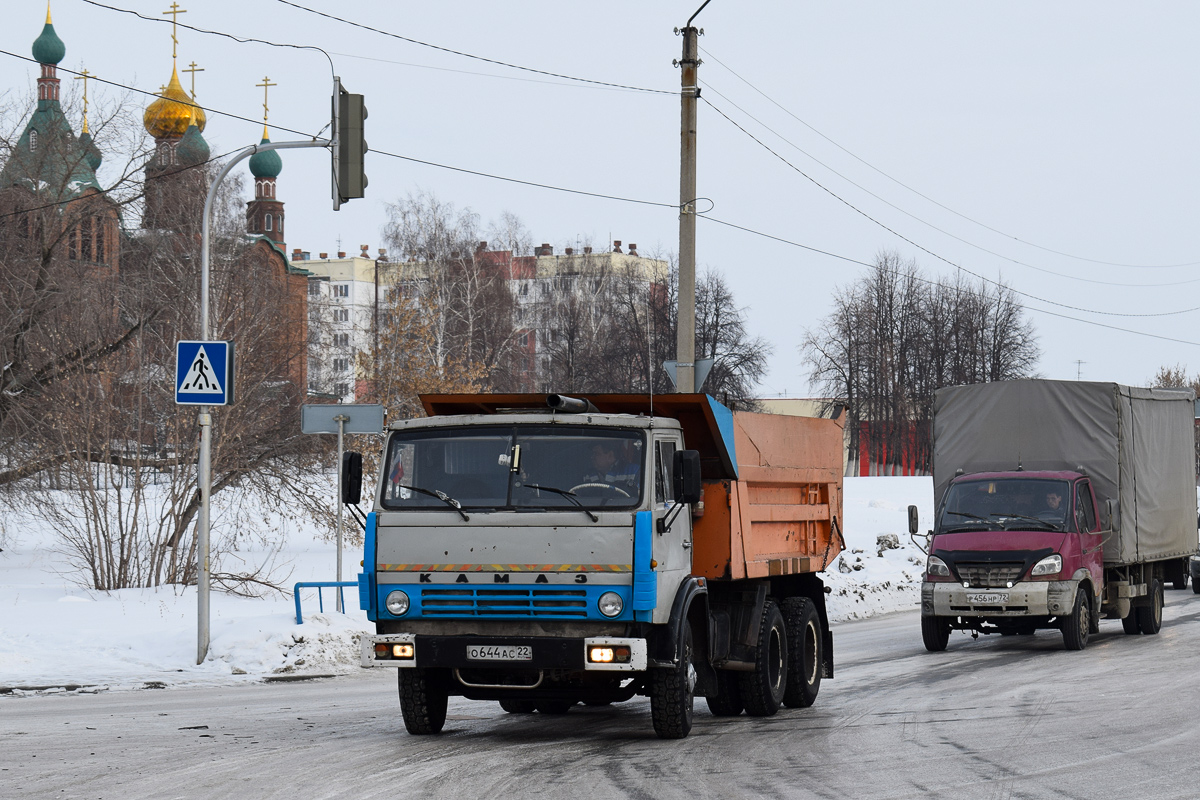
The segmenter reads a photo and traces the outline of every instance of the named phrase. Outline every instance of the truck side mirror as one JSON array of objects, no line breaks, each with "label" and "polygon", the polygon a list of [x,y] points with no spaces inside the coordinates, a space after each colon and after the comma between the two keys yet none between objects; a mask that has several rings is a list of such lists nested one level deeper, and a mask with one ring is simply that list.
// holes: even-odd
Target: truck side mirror
[{"label": "truck side mirror", "polygon": [[362,486],[362,454],[354,451],[345,451],[343,455],[341,467],[341,502],[345,505],[357,505],[361,502]]},{"label": "truck side mirror", "polygon": [[909,505],[907,510],[908,512],[908,528],[911,536],[917,533],[919,529],[919,520],[918,509],[916,505]]},{"label": "truck side mirror", "polygon": [[1108,499],[1105,504],[1106,513],[1108,518],[1108,527],[1114,532],[1120,532],[1120,509],[1118,500]]},{"label": "truck side mirror", "polygon": [[701,480],[700,457],[698,451],[692,450],[679,450],[674,453],[673,470],[674,495],[677,502],[685,504],[694,504],[700,501],[703,495],[703,488]]}]

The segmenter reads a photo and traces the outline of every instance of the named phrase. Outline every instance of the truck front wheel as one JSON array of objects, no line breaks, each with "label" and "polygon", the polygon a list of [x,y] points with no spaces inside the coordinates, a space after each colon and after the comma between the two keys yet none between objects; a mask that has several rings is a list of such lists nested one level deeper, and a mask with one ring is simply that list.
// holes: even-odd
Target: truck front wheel
[{"label": "truck front wheel", "polygon": [[682,739],[688,735],[692,726],[696,672],[693,663],[693,637],[690,624],[683,624],[684,643],[683,652],[678,664],[674,668],[652,670],[650,676],[650,696],[653,726],[658,737],[664,739]]},{"label": "truck front wheel", "polygon": [[788,671],[783,704],[790,708],[808,708],[814,703],[820,689],[822,657],[821,647],[823,639],[819,617],[813,603],[807,598],[790,598],[782,602],[783,612],[787,626],[789,658]]},{"label": "truck front wheel", "polygon": [[1136,615],[1138,627],[1142,634],[1147,635],[1157,634],[1161,630],[1162,618],[1162,612],[1164,604],[1164,593],[1163,584],[1157,577],[1151,581],[1149,602],[1145,605],[1137,607],[1134,612]]},{"label": "truck front wheel", "polygon": [[1086,586],[1081,586],[1077,589],[1072,615],[1061,620],[1061,630],[1066,650],[1078,651],[1086,648],[1091,627],[1091,608],[1086,593]]},{"label": "truck front wheel", "polygon": [[412,735],[425,735],[439,733],[444,726],[448,703],[448,693],[445,687],[445,677],[440,671],[421,668],[399,668],[398,673],[399,695],[402,714],[406,729]]},{"label": "truck front wheel", "polygon": [[921,620],[921,626],[922,638],[924,645],[929,652],[940,652],[945,650],[947,646],[950,632],[950,620],[944,617],[922,615]]},{"label": "truck front wheel", "polygon": [[742,674],[740,687],[747,713],[752,716],[771,716],[776,713],[785,696],[789,669],[787,625],[776,603],[768,599],[764,605],[755,658],[755,667],[753,671]]}]

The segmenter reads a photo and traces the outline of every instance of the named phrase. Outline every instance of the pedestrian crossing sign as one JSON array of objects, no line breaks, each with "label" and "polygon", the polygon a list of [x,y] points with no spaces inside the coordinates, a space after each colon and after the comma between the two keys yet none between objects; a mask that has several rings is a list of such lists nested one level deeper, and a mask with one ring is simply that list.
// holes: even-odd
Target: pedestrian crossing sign
[{"label": "pedestrian crossing sign", "polygon": [[178,341],[177,346],[176,379],[175,400],[177,404],[206,405],[227,405],[232,401],[233,351],[231,343],[223,341]]}]

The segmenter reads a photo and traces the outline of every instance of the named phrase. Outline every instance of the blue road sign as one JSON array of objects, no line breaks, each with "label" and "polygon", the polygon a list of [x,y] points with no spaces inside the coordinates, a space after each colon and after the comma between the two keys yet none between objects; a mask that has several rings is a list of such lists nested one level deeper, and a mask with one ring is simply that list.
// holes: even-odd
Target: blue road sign
[{"label": "blue road sign", "polygon": [[177,346],[176,381],[175,400],[177,404],[208,405],[226,405],[231,401],[233,345],[224,341],[178,341]]}]

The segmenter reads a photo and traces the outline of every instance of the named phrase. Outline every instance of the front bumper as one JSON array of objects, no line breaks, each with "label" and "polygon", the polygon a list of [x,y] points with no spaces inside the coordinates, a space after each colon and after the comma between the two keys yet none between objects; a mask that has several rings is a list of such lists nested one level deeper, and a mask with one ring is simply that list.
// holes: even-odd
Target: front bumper
[{"label": "front bumper", "polygon": [[1039,617],[1067,615],[1071,613],[1078,581],[1055,581],[1019,582],[1010,588],[996,589],[965,588],[960,583],[942,582],[923,582],[922,587],[922,614],[926,616],[969,617]]},{"label": "front bumper", "polygon": [[[443,636],[400,633],[363,636],[360,642],[362,667],[433,668],[471,669],[475,670],[498,669],[617,671],[632,672],[645,670],[647,666],[647,640],[639,638],[611,637],[529,637]],[[468,654],[481,648],[528,649],[528,657],[517,660],[480,660],[471,658]],[[601,663],[589,660],[587,652],[597,647],[606,649],[628,647],[630,652],[629,661]],[[403,658],[392,657],[390,647],[387,657],[377,657],[376,645],[399,645],[411,648]]]}]

